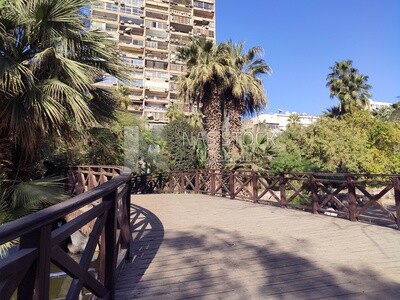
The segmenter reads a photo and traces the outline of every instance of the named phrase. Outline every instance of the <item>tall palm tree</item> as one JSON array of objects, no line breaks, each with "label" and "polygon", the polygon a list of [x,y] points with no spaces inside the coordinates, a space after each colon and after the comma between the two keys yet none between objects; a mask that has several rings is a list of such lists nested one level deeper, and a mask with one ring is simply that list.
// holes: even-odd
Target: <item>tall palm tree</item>
[{"label": "tall palm tree", "polygon": [[184,117],[183,108],[183,106],[181,102],[179,101],[175,101],[177,102],[170,102],[168,105],[166,116],[169,118],[169,121],[172,121],[180,119]]},{"label": "tall palm tree", "polygon": [[254,47],[245,52],[243,43],[239,43],[235,44],[230,41],[224,45],[228,50],[230,62],[232,66],[232,72],[230,75],[230,80],[224,95],[226,103],[226,110],[229,117],[229,149],[231,160],[236,161],[240,155],[240,150],[236,138],[237,134],[241,132],[242,121],[241,116],[246,113],[252,114],[265,107],[267,99],[264,88],[259,76],[263,74],[271,74],[271,69],[261,57],[262,51],[261,47]]},{"label": "tall palm tree", "polygon": [[367,109],[369,106],[369,99],[372,97],[369,91],[372,87],[368,83],[367,85],[368,77],[359,73],[358,69],[354,68],[350,59],[345,61],[335,62],[334,66],[330,67],[332,72],[327,76],[327,82],[326,86],[330,88],[330,97],[332,98],[336,96],[340,101],[339,110],[341,114],[359,109]]},{"label": "tall palm tree", "polygon": [[189,120],[189,124],[191,125],[193,129],[197,130],[201,130],[203,127],[203,119],[204,117],[202,113],[200,112],[193,112],[190,116]]},{"label": "tall palm tree", "polygon": [[97,122],[92,110],[102,93],[92,84],[100,81],[105,73],[119,77],[123,72],[117,53],[117,43],[104,32],[88,30],[85,26],[85,17],[82,13],[87,5],[88,0],[4,0],[0,15],[0,139],[9,138],[13,144],[14,160],[19,163],[32,161],[42,141],[56,137],[71,141],[85,135],[87,127]]},{"label": "tall palm tree", "polygon": [[130,91],[123,85],[118,85],[114,92],[114,95],[120,108],[127,110],[129,105],[131,101],[129,97],[130,93]]},{"label": "tall palm tree", "polygon": [[208,159],[207,167],[210,169],[221,169],[222,165],[221,161],[222,157],[222,108],[221,92],[226,84],[229,72],[230,66],[227,57],[226,48],[221,45],[217,45],[212,41],[200,38],[192,41],[189,46],[178,50],[178,56],[187,63],[188,68],[187,72],[181,79],[180,84],[182,97],[195,103],[199,106],[204,117],[205,129],[207,133]]}]

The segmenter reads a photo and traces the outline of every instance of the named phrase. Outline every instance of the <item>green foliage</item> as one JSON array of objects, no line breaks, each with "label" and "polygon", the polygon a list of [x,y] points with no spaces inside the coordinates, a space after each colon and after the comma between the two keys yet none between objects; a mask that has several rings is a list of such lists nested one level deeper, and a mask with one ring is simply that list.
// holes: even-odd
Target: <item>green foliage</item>
[{"label": "green foliage", "polygon": [[98,99],[104,94],[93,83],[102,80],[104,74],[120,77],[124,77],[120,59],[117,54],[118,49],[115,40],[104,32],[86,29],[81,11],[87,7],[87,0],[4,0],[7,9],[0,10],[0,41],[1,47],[0,56],[1,60],[0,75],[0,139],[8,137],[12,146],[13,162],[14,171],[38,159],[37,153],[44,143],[54,140],[59,140],[70,145],[76,144],[87,137],[88,128],[100,125],[95,123],[102,118],[97,114],[102,111],[108,113],[98,104],[108,98]]},{"label": "green foliage", "polygon": [[183,106],[181,102],[179,101],[175,102],[171,102],[168,106],[166,115],[169,119],[169,121],[172,121],[183,118],[184,116],[183,110]]},{"label": "green foliage", "polygon": [[303,127],[297,123],[293,123],[288,125],[287,130],[283,133],[278,135],[275,141],[277,149],[278,154],[271,164],[271,170],[278,172],[308,172],[312,170],[312,165],[310,161],[305,157],[303,149],[306,143],[306,133]]},{"label": "green foliage", "polygon": [[252,132],[248,131],[243,133],[238,137],[237,141],[239,145],[240,149],[240,156],[239,163],[234,166],[234,168],[243,168],[255,170],[264,170],[269,169],[272,161],[277,154],[277,149],[273,140],[271,132],[253,130]]},{"label": "green foliage", "polygon": [[278,157],[272,163],[272,169],[276,171],[314,171],[337,172],[368,173],[391,173],[400,171],[400,152],[400,128],[398,123],[385,121],[375,118],[368,111],[355,111],[337,119],[322,117],[314,124],[306,128],[296,125],[290,125],[286,132],[282,133],[276,141],[280,150]]},{"label": "green foliage", "polygon": [[194,169],[198,167],[198,162],[196,152],[198,151],[200,152],[205,149],[201,147],[201,144],[197,144],[196,137],[197,139],[197,133],[189,124],[185,119],[181,118],[173,121],[166,125],[163,131],[163,136],[166,142],[166,148],[168,155],[168,165],[171,170],[183,170]]}]

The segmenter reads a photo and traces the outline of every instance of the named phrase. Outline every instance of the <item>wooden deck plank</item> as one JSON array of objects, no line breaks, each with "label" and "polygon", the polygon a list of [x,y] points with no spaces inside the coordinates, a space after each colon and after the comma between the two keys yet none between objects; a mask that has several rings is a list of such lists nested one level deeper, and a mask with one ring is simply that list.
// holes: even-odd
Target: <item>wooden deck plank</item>
[{"label": "wooden deck plank", "polygon": [[133,228],[132,262],[125,265],[118,280],[116,294],[117,299],[325,299],[333,298],[354,299],[398,299],[400,294],[400,236],[398,231],[388,228],[352,222],[325,216],[318,216],[303,212],[201,195],[134,195],[132,199],[132,213],[136,213]]}]

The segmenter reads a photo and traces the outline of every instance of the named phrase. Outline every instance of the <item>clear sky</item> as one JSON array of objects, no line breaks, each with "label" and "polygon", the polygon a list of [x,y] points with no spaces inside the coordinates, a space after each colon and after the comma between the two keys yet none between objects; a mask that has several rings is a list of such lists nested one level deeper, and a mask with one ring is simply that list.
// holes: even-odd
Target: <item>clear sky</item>
[{"label": "clear sky", "polygon": [[244,41],[247,47],[260,46],[264,49],[264,58],[273,70],[272,75],[264,78],[268,101],[267,112],[275,112],[279,109],[286,111],[317,115],[339,102],[335,99],[330,99],[328,90],[325,86],[329,68],[337,61],[351,59],[355,67],[363,74],[369,76],[369,82],[372,86],[372,99],[378,101],[397,102],[400,95],[400,0],[216,0],[216,10],[217,42],[223,42],[231,39],[235,42]]}]

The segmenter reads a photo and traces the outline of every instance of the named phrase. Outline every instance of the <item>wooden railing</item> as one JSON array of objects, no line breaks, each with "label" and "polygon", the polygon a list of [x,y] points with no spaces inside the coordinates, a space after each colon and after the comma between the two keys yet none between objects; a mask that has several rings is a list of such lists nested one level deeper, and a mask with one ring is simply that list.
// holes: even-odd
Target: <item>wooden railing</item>
[{"label": "wooden railing", "polygon": [[[154,175],[138,176],[134,177],[132,183],[132,193],[152,193],[156,192],[179,193],[200,193],[250,201],[257,203],[265,203],[274,204],[283,207],[294,207],[310,211],[315,214],[319,213],[346,218],[352,221],[363,220],[380,223],[391,224],[400,229],[400,175],[362,174],[294,173],[277,173],[248,171],[217,171],[193,170]],[[387,204],[382,201],[386,194]],[[391,196],[387,197],[390,192]]]},{"label": "wooden railing", "polygon": [[[73,279],[65,299],[78,299],[83,288],[91,292],[94,297],[109,299],[114,298],[114,286],[120,269],[129,252],[130,232],[129,234],[130,187],[131,171],[123,167],[103,166],[105,167],[75,167],[69,172],[70,186],[76,196],[68,200],[6,224],[0,227],[0,244],[12,241],[18,241],[18,248],[0,261],[0,299],[9,299],[17,291],[18,299],[49,299],[50,265],[54,264]],[[90,222],[93,222],[93,227],[79,262],[75,261],[61,246],[71,235]],[[100,260],[99,275],[98,280],[90,274],[89,267],[98,244]],[[53,225],[68,214],[75,213],[84,207],[86,212],[77,213],[76,218],[55,229]]]}]

